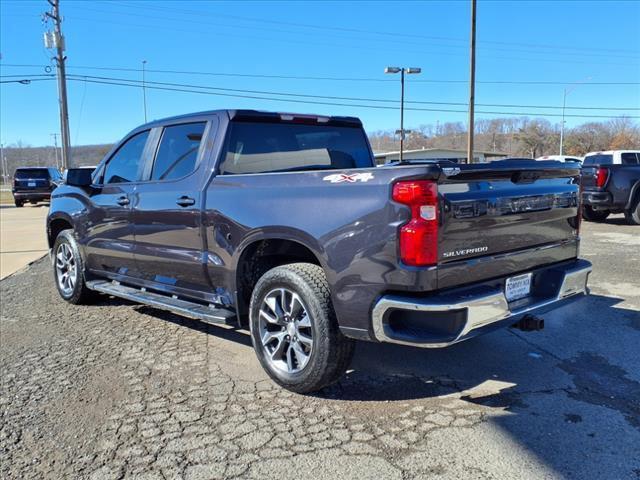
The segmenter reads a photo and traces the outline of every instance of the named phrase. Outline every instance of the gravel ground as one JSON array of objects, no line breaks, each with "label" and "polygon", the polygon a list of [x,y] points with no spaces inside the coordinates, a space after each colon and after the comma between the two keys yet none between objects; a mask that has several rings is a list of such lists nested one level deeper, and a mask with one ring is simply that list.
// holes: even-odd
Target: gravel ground
[{"label": "gravel ground", "polygon": [[591,297],[547,315],[544,332],[528,333],[504,330],[443,350],[422,350],[391,345],[359,344],[351,370],[342,382],[316,396],[297,396],[275,386],[263,373],[251,349],[248,333],[199,323],[153,309],[107,298],[93,307],[70,306],[60,300],[52,283],[48,262],[43,259],[0,282],[2,309],[0,324],[0,478],[91,478],[198,479],[221,478],[444,478],[565,478],[640,479],[640,227],[625,226],[618,216],[604,224],[585,224],[582,254],[594,263]]}]

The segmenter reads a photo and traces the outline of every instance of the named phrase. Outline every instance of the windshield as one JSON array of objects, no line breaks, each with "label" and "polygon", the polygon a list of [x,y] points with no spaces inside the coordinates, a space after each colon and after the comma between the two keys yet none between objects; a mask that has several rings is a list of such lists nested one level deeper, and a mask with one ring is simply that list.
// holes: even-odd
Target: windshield
[{"label": "windshield", "polygon": [[613,164],[613,155],[609,154],[595,154],[597,155],[592,155],[585,157],[583,164],[584,166],[593,165],[600,165]]},{"label": "windshield", "polygon": [[20,169],[16,170],[14,177],[17,179],[29,179],[27,178],[49,179],[49,173],[47,169],[44,168],[40,169]]},{"label": "windshield", "polygon": [[363,130],[358,127],[346,127],[340,126],[273,123],[236,122],[231,124],[229,135],[227,140],[226,155],[220,169],[223,174],[259,173],[268,172],[301,170],[366,168],[373,166],[373,160]]}]

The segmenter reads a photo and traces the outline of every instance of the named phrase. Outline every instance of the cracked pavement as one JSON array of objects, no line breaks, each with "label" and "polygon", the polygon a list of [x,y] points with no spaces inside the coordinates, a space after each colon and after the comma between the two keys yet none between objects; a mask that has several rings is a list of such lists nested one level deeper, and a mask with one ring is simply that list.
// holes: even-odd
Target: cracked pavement
[{"label": "cracked pavement", "polygon": [[260,368],[246,331],[211,326],[125,301],[105,298],[94,306],[70,306],[58,298],[46,258],[0,282],[2,313],[0,324],[0,477],[10,479],[49,478],[119,479],[314,478],[400,479],[417,478],[567,478],[640,479],[640,227],[625,226],[618,215],[603,224],[584,223],[583,256],[593,262],[592,297],[546,315],[546,330],[534,333],[504,330],[442,350],[424,350],[391,345],[359,343],[348,375],[338,384],[314,396],[296,395],[276,387]]}]

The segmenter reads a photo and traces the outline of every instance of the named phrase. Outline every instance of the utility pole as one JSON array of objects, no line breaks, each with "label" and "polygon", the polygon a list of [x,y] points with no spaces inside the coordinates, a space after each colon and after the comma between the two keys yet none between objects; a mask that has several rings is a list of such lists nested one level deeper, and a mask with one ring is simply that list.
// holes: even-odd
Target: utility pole
[{"label": "utility pole", "polygon": [[8,176],[8,174],[5,160],[4,155],[4,147],[2,143],[0,143],[0,165],[2,168],[2,176],[3,184],[7,184]]},{"label": "utility pole", "polygon": [[53,137],[54,143],[54,152],[55,156],[56,168],[63,170],[64,170],[59,164],[58,151],[57,138],[59,134],[55,133],[54,133],[49,134]]},{"label": "utility pole", "polygon": [[145,81],[146,65],[147,61],[143,59],[142,64],[142,82],[143,98],[144,118],[144,122],[147,123],[147,114],[146,93],[146,85]]},{"label": "utility pole", "polygon": [[54,24],[54,32],[45,32],[45,46],[50,49],[56,49],[56,53],[55,60],[57,68],[58,91],[59,97],[60,123],[62,146],[62,163],[63,169],[69,167],[70,163],[70,140],[68,110],[65,63],[66,59],[64,53],[65,47],[65,43],[61,28],[62,20],[59,6],[60,0],[46,0],[52,7],[51,12],[45,12],[45,17],[52,20]]},{"label": "utility pole", "polygon": [[470,50],[470,68],[469,91],[469,108],[467,154],[467,163],[473,163],[474,159],[473,155],[474,151],[474,118],[475,96],[475,58],[476,36],[476,0],[471,0],[471,27]]}]

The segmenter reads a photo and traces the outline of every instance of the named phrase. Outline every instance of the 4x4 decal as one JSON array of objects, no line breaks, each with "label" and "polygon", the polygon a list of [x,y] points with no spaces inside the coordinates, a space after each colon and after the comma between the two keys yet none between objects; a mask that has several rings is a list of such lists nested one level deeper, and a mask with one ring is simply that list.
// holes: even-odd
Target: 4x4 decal
[{"label": "4x4 decal", "polygon": [[366,173],[344,174],[332,174],[324,177],[323,180],[332,183],[341,183],[345,182],[350,183],[354,183],[358,181],[366,182],[374,178],[374,174],[367,172]]}]

